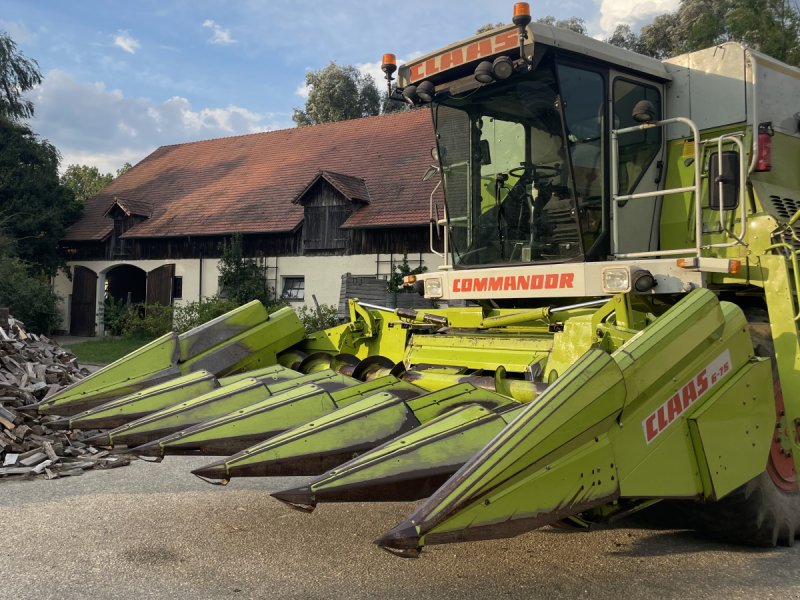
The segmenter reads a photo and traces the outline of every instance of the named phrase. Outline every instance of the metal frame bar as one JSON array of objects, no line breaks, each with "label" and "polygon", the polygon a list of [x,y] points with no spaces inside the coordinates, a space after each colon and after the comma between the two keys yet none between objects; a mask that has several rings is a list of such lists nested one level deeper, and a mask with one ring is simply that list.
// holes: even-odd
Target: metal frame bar
[{"label": "metal frame bar", "polygon": [[[740,133],[726,134],[710,140],[701,141],[697,127],[689,118],[676,117],[611,131],[611,142],[612,240],[612,256],[626,259],[693,254],[700,260],[702,249],[731,247],[737,245],[745,245],[744,238],[747,230],[746,183],[747,174],[744,167],[745,152]],[[618,195],[619,179],[619,136],[656,127],[664,127],[677,123],[687,125],[692,132],[694,151],[694,185],[632,194]],[[666,196],[688,192],[694,194],[695,232],[695,247],[689,248],[629,253],[618,253],[619,245],[619,203],[625,201]],[[702,196],[702,157],[700,152],[701,146],[717,142],[720,173],[722,168],[722,148],[725,143],[732,143],[736,145],[740,155],[739,168],[739,205],[741,213],[741,231],[738,235],[728,229],[725,223],[724,204],[720,204],[720,228],[728,236],[734,238],[731,242],[703,245]],[[719,182],[721,200],[723,182]]]}]

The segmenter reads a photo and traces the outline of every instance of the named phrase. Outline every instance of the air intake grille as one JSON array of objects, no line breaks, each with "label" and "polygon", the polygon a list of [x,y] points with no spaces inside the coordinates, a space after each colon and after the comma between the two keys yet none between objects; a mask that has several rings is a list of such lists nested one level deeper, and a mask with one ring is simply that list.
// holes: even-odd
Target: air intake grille
[{"label": "air intake grille", "polygon": [[[800,208],[800,202],[790,198],[782,198],[776,195],[769,195],[768,200],[767,211],[782,221],[788,221]],[[800,250],[800,245],[788,232],[783,234],[782,241],[791,245],[797,250]],[[800,237],[800,224],[795,224],[793,228],[796,236]]]},{"label": "air intake grille", "polygon": [[781,198],[775,195],[768,196],[774,210],[774,214],[782,220],[789,220],[800,208],[800,203],[790,198]]}]

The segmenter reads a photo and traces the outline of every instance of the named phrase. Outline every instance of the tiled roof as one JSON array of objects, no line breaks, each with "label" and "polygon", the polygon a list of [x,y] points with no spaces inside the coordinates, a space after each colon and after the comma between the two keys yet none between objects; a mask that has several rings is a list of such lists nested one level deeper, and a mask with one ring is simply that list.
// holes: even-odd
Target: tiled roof
[{"label": "tiled roof", "polygon": [[327,124],[161,147],[107,186],[100,194],[87,201],[83,217],[66,232],[65,240],[104,240],[112,231],[112,220],[104,216],[116,199],[124,201],[129,210],[152,206],[151,217],[128,230],[124,237],[164,237],[293,231],[302,222],[303,206],[293,202],[321,174],[345,195],[368,203],[360,206],[346,223],[346,227],[368,228],[396,225],[422,225],[428,222],[428,197],[436,181],[421,182],[421,178],[430,163],[430,149],[435,143],[430,113],[421,109],[412,111]]}]

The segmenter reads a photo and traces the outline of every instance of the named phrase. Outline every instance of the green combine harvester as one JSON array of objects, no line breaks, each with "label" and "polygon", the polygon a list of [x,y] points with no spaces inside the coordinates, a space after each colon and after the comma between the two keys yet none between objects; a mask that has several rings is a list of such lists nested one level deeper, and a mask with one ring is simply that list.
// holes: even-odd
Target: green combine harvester
[{"label": "green combine harvester", "polygon": [[517,3],[513,23],[414,60],[397,71],[393,55],[384,55],[383,68],[396,99],[431,108],[437,136],[431,175],[439,173],[445,198],[443,210],[431,203],[431,247],[442,248],[440,268],[407,281],[442,308],[389,310],[351,300],[350,323],[308,336],[288,307],[270,315],[254,302],[183,335],[169,334],[36,405],[39,412],[63,417],[54,424],[64,429],[104,429],[93,440],[151,458],[183,453],[214,456],[194,474],[219,483],[243,476],[312,475],[306,485],[272,494],[285,503],[307,511],[324,502],[422,500],[411,515],[376,541],[381,547],[405,556],[417,555],[423,545],[507,537],[549,524],[589,529],[660,503],[683,515],[688,525],[732,542],[759,545],[792,544],[800,527],[800,349],[798,345],[800,220],[800,71],[733,42],[659,62],[568,31],[532,23],[527,4]]}]

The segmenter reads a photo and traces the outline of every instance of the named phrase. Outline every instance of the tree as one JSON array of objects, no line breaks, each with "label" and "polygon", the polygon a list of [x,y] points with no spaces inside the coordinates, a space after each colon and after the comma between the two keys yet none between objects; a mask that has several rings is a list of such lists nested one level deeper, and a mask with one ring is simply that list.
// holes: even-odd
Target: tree
[{"label": "tree", "polygon": [[660,59],[713,46],[728,41],[737,41],[790,64],[800,65],[800,13],[796,4],[787,0],[682,0],[676,12],[658,15],[651,24],[643,26],[638,36],[627,26],[619,26],[606,41],[612,44],[639,52]]},{"label": "tree", "polygon": [[256,299],[266,305],[270,304],[270,296],[264,269],[259,265],[256,259],[245,257],[244,252],[242,235],[238,232],[228,241],[222,243],[219,267],[221,296],[233,300],[238,306]]},{"label": "tree", "polygon": [[[559,20],[552,16],[548,15],[535,20],[535,22],[546,25],[559,28],[566,29],[585,35],[587,31],[585,21],[581,18],[572,16],[566,19]],[[507,25],[507,23],[499,22],[494,24],[490,23],[486,23],[477,29],[476,34],[484,33],[493,29]]]},{"label": "tree", "polygon": [[476,31],[476,35],[479,34],[490,31],[496,28],[506,25],[506,23],[500,22],[493,24],[490,22],[479,27]]},{"label": "tree", "polygon": [[125,162],[116,172],[116,177],[118,178],[132,168],[132,167],[131,163],[127,162]]},{"label": "tree", "polygon": [[640,52],[639,48],[640,44],[639,36],[636,35],[628,24],[622,24],[617,26],[611,36],[604,41],[610,44],[622,48],[636,52]]},{"label": "tree", "polygon": [[36,135],[26,126],[0,117],[0,220],[16,243],[16,253],[32,272],[54,275],[64,261],[59,249],[59,241],[63,236],[66,228],[79,218],[82,208],[72,192],[60,183],[58,173],[59,156],[56,148]]},{"label": "tree", "polygon": [[294,109],[293,119],[298,126],[302,126],[339,121],[380,114],[380,96],[372,76],[362,74],[354,67],[349,65],[342,67],[331,61],[329,65],[318,71],[311,71],[306,74],[305,82],[309,89],[309,94],[304,110]]},{"label": "tree", "polygon": [[29,331],[49,334],[60,325],[60,314],[58,308],[59,298],[54,294],[48,278],[41,273],[31,274],[29,266],[16,256],[16,245],[12,237],[0,228],[0,306],[9,307],[11,315],[23,322]]},{"label": "tree", "polygon": [[405,112],[410,110],[414,107],[411,104],[397,100],[390,99],[388,93],[384,92],[381,96],[381,114],[385,114],[399,112]]},{"label": "tree", "polygon": [[72,191],[77,201],[83,204],[90,198],[96,195],[115,178],[111,173],[102,174],[97,167],[93,166],[72,164],[67,167],[60,180],[63,185]]},{"label": "tree", "polygon": [[16,44],[5,32],[0,32],[0,116],[12,120],[26,119],[34,115],[34,108],[31,101],[22,98],[23,94],[43,81],[35,60],[29,59],[17,51]]},{"label": "tree", "polygon": [[587,31],[585,21],[581,18],[575,16],[559,20],[552,16],[547,16],[536,19],[536,22],[558,28],[570,30],[585,36]]}]

